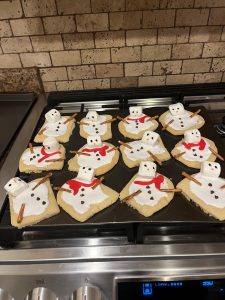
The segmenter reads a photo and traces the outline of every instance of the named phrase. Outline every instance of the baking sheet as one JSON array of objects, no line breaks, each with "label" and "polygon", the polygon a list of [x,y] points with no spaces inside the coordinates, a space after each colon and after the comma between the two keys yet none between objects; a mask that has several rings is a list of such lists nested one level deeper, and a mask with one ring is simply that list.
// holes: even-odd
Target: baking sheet
[{"label": "baking sheet", "polygon": [[[71,217],[63,210],[58,215],[43,221],[37,225],[31,226],[34,231],[36,227],[39,230],[47,226],[52,228],[60,226],[65,226],[88,225],[96,225],[114,223],[135,223],[164,224],[198,223],[223,223],[207,215],[193,204],[185,199],[182,195],[177,193],[169,205],[152,216],[147,218],[143,216],[127,205],[119,201],[102,211],[83,223],[78,222]],[[53,171],[53,175],[51,179],[52,186],[60,186],[68,180],[76,176],[75,172],[68,171],[67,161],[74,156],[68,151],[78,149],[86,143],[86,140],[79,136],[79,127],[77,124],[69,142],[65,144],[66,152],[66,159],[64,167],[62,171]],[[137,172],[138,168],[129,169],[122,161],[121,155],[118,164],[110,171],[106,174],[104,184],[120,192],[127,183]],[[192,174],[197,173],[198,170],[190,168],[184,165],[172,158],[161,166],[157,166],[157,171],[172,179],[175,186],[179,181],[183,179],[181,175],[182,171]],[[200,129],[203,137],[206,137],[214,141],[220,154],[224,155],[225,151],[224,145],[214,129],[206,110],[203,107],[201,113],[207,123]],[[176,143],[183,137],[181,136],[174,136],[166,131],[161,131],[162,126],[160,124],[156,131],[159,133],[167,149],[171,151]],[[114,122],[112,125],[113,138],[107,141],[118,146],[118,140],[127,141],[127,142],[132,140],[123,137],[118,130],[118,122]],[[160,115],[168,109],[165,108],[151,108],[143,110],[149,116]],[[47,172],[44,172],[39,174],[17,174],[26,180],[30,181],[36,178],[44,176]],[[9,207],[7,206],[2,216],[1,224],[10,225]],[[120,111],[108,111],[100,112],[100,114],[110,114],[114,116],[120,115],[122,117],[128,116],[128,110]],[[35,135],[41,127],[44,121],[44,112],[35,132]],[[222,168],[221,177],[225,177],[225,163],[220,161]],[[78,121],[84,117],[87,113],[79,113],[77,117]],[[187,109],[191,111],[196,111],[199,107]]]}]

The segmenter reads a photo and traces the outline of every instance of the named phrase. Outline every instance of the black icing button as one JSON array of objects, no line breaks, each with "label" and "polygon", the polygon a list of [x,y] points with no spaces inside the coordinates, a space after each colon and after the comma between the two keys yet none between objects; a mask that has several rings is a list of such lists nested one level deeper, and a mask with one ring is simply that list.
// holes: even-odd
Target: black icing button
[{"label": "black icing button", "polygon": [[196,153],[192,155],[196,157],[198,155]]},{"label": "black icing button", "polygon": [[84,194],[80,194],[80,197],[86,196]]},{"label": "black icing button", "polygon": [[30,158],[30,161],[34,160],[32,159],[34,158]]},{"label": "black icing button", "polygon": [[86,202],[82,201],[79,203],[83,204]]},{"label": "black icing button", "polygon": [[43,200],[42,205],[45,205],[47,203],[44,201]]},{"label": "black icing button", "polygon": [[181,127],[184,127],[184,125],[181,125]]},{"label": "black icing button", "polygon": [[151,194],[151,190],[149,190],[148,193]]},{"label": "black icing button", "polygon": [[37,157],[41,156],[39,155],[41,154],[37,154]]},{"label": "black icing button", "polygon": [[86,189],[82,188],[81,187],[81,191],[84,191]]},{"label": "black icing button", "polygon": [[99,132],[100,131],[96,131],[97,135]]},{"label": "black icing button", "polygon": [[100,159],[101,158],[97,158],[98,162]]},{"label": "black icing button", "polygon": [[216,200],[217,199],[220,197],[216,195],[214,196]]},{"label": "black icing button", "polygon": [[211,189],[210,193],[213,194],[216,192],[212,190]]},{"label": "black icing button", "polygon": [[202,154],[201,156],[200,154],[200,158],[203,158]]},{"label": "black icing button", "polygon": [[32,193],[31,196],[32,198],[34,195],[34,193]]},{"label": "black icing button", "polygon": [[147,184],[146,189],[149,189],[151,187],[148,185]]},{"label": "black icing button", "polygon": [[154,200],[154,197],[151,197],[150,200]]},{"label": "black icing button", "polygon": [[209,185],[211,188],[212,184],[213,183],[208,183],[208,187]]},{"label": "black icing button", "polygon": [[135,127],[138,128],[138,126]]},{"label": "black icing button", "polygon": [[140,150],[143,150],[143,147],[141,147]]},{"label": "black icing button", "polygon": [[39,201],[40,199],[40,197],[37,197],[36,200]]},{"label": "black icing button", "polygon": [[138,152],[141,150],[137,149],[137,153]]},{"label": "black icing button", "polygon": [[99,156],[99,153],[97,153],[96,156]]},{"label": "black icing button", "polygon": [[131,154],[135,153],[133,152],[135,151],[130,151]]}]

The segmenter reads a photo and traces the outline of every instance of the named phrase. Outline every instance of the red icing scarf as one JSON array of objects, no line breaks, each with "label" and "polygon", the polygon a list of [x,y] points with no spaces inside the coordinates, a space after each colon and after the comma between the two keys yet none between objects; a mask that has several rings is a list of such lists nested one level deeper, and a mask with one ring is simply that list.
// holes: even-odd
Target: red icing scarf
[{"label": "red icing scarf", "polygon": [[185,148],[190,150],[191,148],[195,147],[199,147],[199,150],[204,150],[206,146],[206,142],[203,140],[205,139],[201,139],[199,143],[190,143],[182,142],[182,146],[183,144]]},{"label": "red icing scarf", "polygon": [[57,154],[61,154],[61,152],[57,151],[58,152],[46,153],[46,152],[44,147],[41,148],[41,154],[44,156],[42,157],[38,160],[38,163],[40,163],[46,159]]},{"label": "red icing scarf", "polygon": [[160,175],[157,176],[151,180],[149,181],[138,181],[140,180],[134,181],[135,184],[142,185],[149,185],[154,183],[156,188],[159,189],[160,189],[160,187],[164,180],[164,176]]},{"label": "red icing scarf", "polygon": [[94,185],[94,184],[98,182],[98,179],[97,178],[95,179],[89,184],[78,181],[74,179],[72,180],[67,181],[66,184],[68,184],[70,189],[73,190],[73,194],[74,196],[78,193],[80,188],[83,187],[90,187]]},{"label": "red icing scarf", "polygon": [[146,118],[150,118],[146,115],[145,116],[138,118],[127,118],[127,120],[132,121],[139,121],[140,123],[144,123]]},{"label": "red icing scarf", "polygon": [[82,152],[99,152],[101,156],[106,156],[106,150],[110,147],[106,145],[98,148],[89,149],[87,148],[82,149]]}]

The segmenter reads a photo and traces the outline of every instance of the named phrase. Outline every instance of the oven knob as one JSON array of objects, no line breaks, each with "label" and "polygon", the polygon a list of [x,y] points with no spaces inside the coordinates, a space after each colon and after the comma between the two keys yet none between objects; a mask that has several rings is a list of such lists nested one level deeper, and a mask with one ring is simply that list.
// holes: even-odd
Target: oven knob
[{"label": "oven knob", "polygon": [[70,300],[102,300],[101,290],[100,292],[99,288],[91,286],[84,286],[79,288],[78,288],[73,294]]},{"label": "oven knob", "polygon": [[0,288],[0,300],[13,300],[12,296],[10,295],[4,290]]},{"label": "oven knob", "polygon": [[35,288],[31,291],[29,293],[26,297],[25,300],[54,300],[58,300],[58,299],[54,293],[50,290],[46,288],[40,287],[36,287],[38,288]]}]

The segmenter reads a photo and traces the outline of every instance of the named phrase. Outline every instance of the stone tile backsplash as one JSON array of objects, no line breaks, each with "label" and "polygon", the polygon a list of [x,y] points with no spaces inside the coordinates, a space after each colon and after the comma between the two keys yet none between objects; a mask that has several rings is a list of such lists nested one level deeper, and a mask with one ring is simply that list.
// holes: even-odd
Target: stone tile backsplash
[{"label": "stone tile backsplash", "polygon": [[22,91],[27,90],[40,92],[42,87],[39,80],[41,77],[46,92],[58,90],[72,90],[112,88],[199,83],[218,82],[225,82],[225,0],[10,0],[0,2],[0,91]]}]

